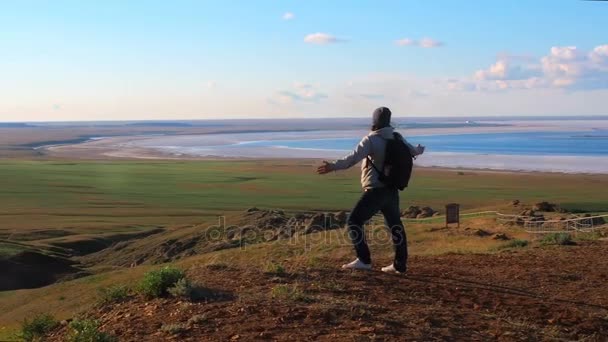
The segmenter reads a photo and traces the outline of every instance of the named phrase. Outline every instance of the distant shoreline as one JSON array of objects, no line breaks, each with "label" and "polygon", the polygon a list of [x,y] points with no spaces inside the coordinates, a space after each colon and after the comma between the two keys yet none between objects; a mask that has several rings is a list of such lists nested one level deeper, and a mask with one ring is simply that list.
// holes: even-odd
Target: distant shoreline
[{"label": "distant shoreline", "polygon": [[[44,127],[106,126],[136,126],[159,127],[207,127],[230,126],[245,122],[284,122],[295,121],[310,122],[319,120],[326,121],[363,122],[369,122],[369,116],[359,116],[319,117],[303,117],[281,118],[264,117],[256,118],[238,118],[216,119],[212,118],[204,119],[165,119],[143,120],[116,120],[66,121],[0,121],[0,128],[21,128]],[[552,121],[557,120],[561,121],[598,120],[608,120],[608,114],[588,115],[518,115],[496,116],[473,115],[469,116],[400,116],[398,114],[393,117],[395,121],[407,123],[416,122],[454,122],[477,121],[491,122],[520,121]]]},{"label": "distant shoreline", "polygon": [[[326,150],[288,148],[284,150],[276,148],[257,148],[247,147],[247,153],[254,152],[252,157],[248,157],[236,147],[231,149],[234,155],[189,153],[187,149],[177,144],[173,150],[156,146],[152,142],[156,139],[194,139],[195,148],[233,143],[230,133],[186,134],[115,136],[86,141],[81,143],[46,146],[45,151],[50,155],[64,158],[93,159],[173,160],[264,160],[299,159],[314,160],[339,158],[348,152],[340,150]],[[417,160],[417,164],[422,167],[461,170],[486,170],[516,172],[541,172],[579,174],[608,174],[608,158],[601,156],[541,155],[515,155],[479,153],[429,152]],[[459,128],[409,129],[405,131],[408,135],[472,134],[479,133],[512,133],[536,131],[540,129],[553,132],[566,131],[571,127],[540,127],[533,125],[527,126],[474,127]],[[238,134],[262,134],[272,132],[276,134],[303,133],[313,131],[309,129],[288,131],[250,130]],[[351,136],[355,131],[319,131],[319,138],[330,136],[334,137]],[[366,133],[366,130],[357,131],[357,135]],[[593,129],[578,129],[582,131],[593,131]]]}]

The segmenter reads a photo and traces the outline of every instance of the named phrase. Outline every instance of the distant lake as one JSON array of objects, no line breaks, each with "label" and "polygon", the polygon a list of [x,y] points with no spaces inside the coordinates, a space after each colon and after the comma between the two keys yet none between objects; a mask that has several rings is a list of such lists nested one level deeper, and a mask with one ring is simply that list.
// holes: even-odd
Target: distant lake
[{"label": "distant lake", "polygon": [[[585,131],[562,131],[450,134],[407,136],[407,140],[413,144],[421,144],[427,147],[425,154],[416,160],[417,165],[482,169],[540,171],[583,173],[608,173],[608,130],[589,130]],[[176,156],[185,155],[205,157],[254,158],[320,158],[332,160],[350,153],[367,131],[326,131],[284,132],[268,132],[151,137],[131,142],[135,146],[156,149]]]},{"label": "distant lake", "polygon": [[[537,132],[503,133],[457,134],[421,136],[414,136],[406,138],[413,144],[421,144],[426,146],[428,151],[439,152],[514,155],[531,155],[608,156],[608,131],[600,131],[588,132]],[[273,147],[295,149],[351,151],[359,141],[361,137],[351,137],[353,138],[294,139],[243,141],[236,144],[225,145],[224,148],[238,147],[242,149],[249,147]],[[223,146],[214,146],[215,150]]]}]

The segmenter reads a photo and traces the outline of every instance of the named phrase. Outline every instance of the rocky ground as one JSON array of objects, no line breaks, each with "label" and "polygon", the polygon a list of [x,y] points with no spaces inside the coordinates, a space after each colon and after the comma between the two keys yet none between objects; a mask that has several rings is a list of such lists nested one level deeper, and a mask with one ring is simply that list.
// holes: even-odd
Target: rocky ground
[{"label": "rocky ground", "polygon": [[[608,297],[605,285],[608,280],[608,245],[603,240],[570,246],[556,246],[484,255],[468,254],[452,254],[437,256],[412,257],[408,276],[383,274],[377,270],[365,272],[341,271],[338,266],[342,260],[323,259],[314,267],[296,268],[291,272],[261,270],[219,263],[195,266],[187,271],[193,281],[206,289],[206,299],[194,302],[166,299],[147,300],[134,296],[126,302],[104,306],[86,313],[100,321],[102,330],[119,336],[121,341],[286,340],[460,340],[501,341],[570,340],[605,341],[608,336]],[[66,328],[60,328],[49,337],[49,341],[63,341]],[[378,267],[391,261],[376,260]]]},{"label": "rocky ground", "polygon": [[343,228],[346,223],[347,215],[344,211],[332,213],[315,212],[287,213],[281,210],[274,210],[260,209],[253,207],[241,213],[223,218],[220,224],[206,225],[190,227],[182,227],[145,238],[120,242],[98,252],[87,255],[78,259],[82,264],[91,265],[108,264],[124,267],[171,262],[182,258],[226,249],[237,248],[248,245],[284,239],[288,239],[297,235],[305,235],[320,231]]}]

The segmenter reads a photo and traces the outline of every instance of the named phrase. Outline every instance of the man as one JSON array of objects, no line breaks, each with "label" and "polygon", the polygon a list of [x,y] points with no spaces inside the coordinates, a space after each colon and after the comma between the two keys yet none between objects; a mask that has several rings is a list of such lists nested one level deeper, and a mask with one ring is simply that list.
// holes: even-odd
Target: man
[{"label": "man", "polygon": [[[361,167],[361,184],[364,191],[361,197],[351,212],[347,222],[349,235],[354,245],[357,257],[353,262],[343,265],[343,269],[354,269],[371,270],[371,259],[363,228],[365,222],[372,218],[378,211],[382,212],[385,219],[385,223],[390,229],[395,250],[394,262],[390,265],[382,268],[383,272],[404,274],[407,269],[407,242],[404,227],[400,219],[399,196],[398,189],[386,186],[379,179],[379,169],[381,170],[384,164],[387,139],[394,139],[394,129],[390,126],[391,112],[387,107],[380,107],[373,112],[373,124],[370,133],[362,139],[351,154],[332,163],[326,161],[316,170],[320,174],[325,174],[330,172],[349,168],[363,160]],[[424,146],[419,145],[414,147],[402,138],[413,157],[424,153]]]}]

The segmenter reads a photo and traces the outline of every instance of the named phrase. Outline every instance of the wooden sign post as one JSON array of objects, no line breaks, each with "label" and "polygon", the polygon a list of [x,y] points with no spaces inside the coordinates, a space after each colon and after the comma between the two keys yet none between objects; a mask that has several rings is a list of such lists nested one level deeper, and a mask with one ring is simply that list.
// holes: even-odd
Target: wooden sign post
[{"label": "wooden sign post", "polygon": [[457,223],[459,228],[460,219],[459,208],[459,204],[453,203],[446,205],[446,228],[447,228],[449,224],[455,223]]}]

